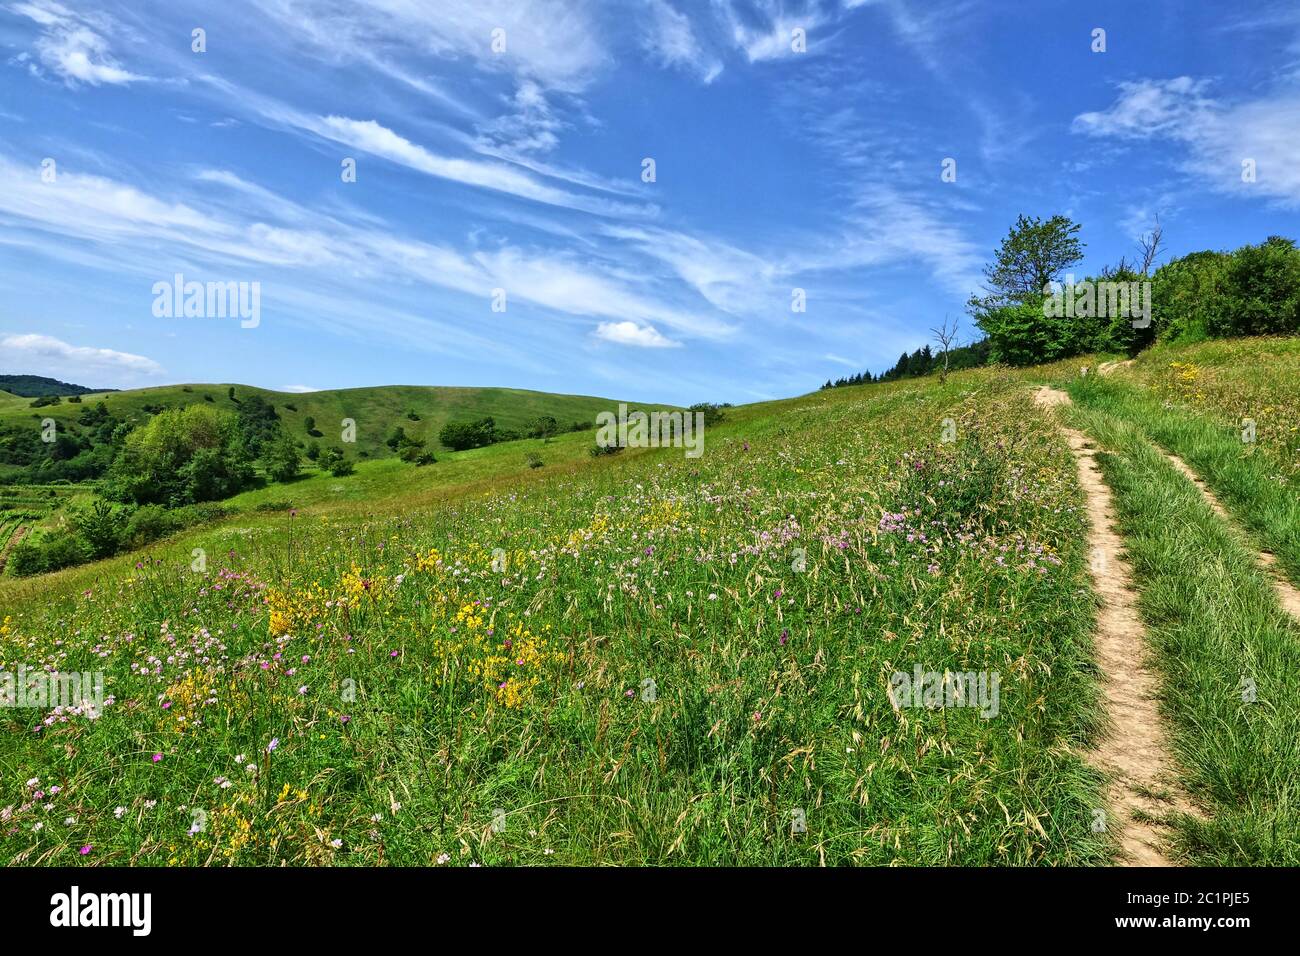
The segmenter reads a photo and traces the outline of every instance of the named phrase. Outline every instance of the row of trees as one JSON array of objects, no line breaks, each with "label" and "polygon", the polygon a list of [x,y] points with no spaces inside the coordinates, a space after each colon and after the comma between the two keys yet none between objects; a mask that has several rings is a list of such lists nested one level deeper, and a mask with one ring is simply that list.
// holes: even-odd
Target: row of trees
[{"label": "row of trees", "polygon": [[893,368],[878,374],[867,371],[835,380],[829,380],[822,386],[823,390],[838,387],[890,381],[927,375],[936,372],[942,375],[952,371],[981,366],[989,362],[990,344],[986,338],[966,346],[954,347],[956,327],[951,325],[952,336],[946,348],[939,340],[939,350],[934,352],[928,344],[910,353],[903,353]]},{"label": "row of trees", "polygon": [[[1152,269],[1159,257],[1163,236],[1159,224],[1140,240],[1141,261],[1132,263],[1126,259],[1068,287],[1068,271],[1082,261],[1084,245],[1078,237],[1080,226],[1063,215],[1044,220],[1020,217],[985,270],[986,289],[968,303],[969,311],[990,341],[990,360],[1013,365],[1039,364],[1090,352],[1122,351],[1133,355],[1157,340],[1191,342],[1208,338],[1300,333],[1300,251],[1293,240],[1273,235],[1258,245],[1246,245],[1230,252],[1204,251],[1192,253]],[[1096,306],[1065,315],[1049,301],[1053,289],[1070,302],[1108,282],[1123,283],[1149,289],[1150,313],[1136,322],[1132,309],[1126,314],[1098,315]]]},{"label": "row of trees", "polygon": [[[1072,280],[1070,270],[1082,262],[1085,248],[1079,224],[1059,214],[1046,220],[1021,215],[984,270],[985,288],[968,300],[967,309],[985,338],[956,348],[956,326],[947,322],[932,332],[939,347],[937,355],[928,345],[903,355],[892,369],[874,376],[870,371],[824,383],[823,389],[906,378],[998,362],[1016,366],[1044,363],[1095,352],[1137,353],[1156,341],[1194,342],[1208,338],[1300,333],[1300,251],[1293,240],[1277,236],[1229,252],[1200,250],[1157,266],[1165,239],[1159,222],[1138,240],[1139,256],[1131,262],[1127,256],[1093,276]],[[1104,283],[1121,284],[1134,293],[1127,310],[1117,313],[1100,305]],[[1061,302],[1077,303],[1077,307],[1061,308]]]},{"label": "row of trees", "polygon": [[565,427],[554,416],[544,415],[530,421],[522,428],[517,430],[499,427],[491,416],[472,421],[456,421],[447,423],[439,432],[439,441],[446,447],[459,451],[482,447],[500,442],[517,440],[521,438],[539,438],[546,440],[566,431],[575,432],[587,430],[591,425],[576,421]]}]

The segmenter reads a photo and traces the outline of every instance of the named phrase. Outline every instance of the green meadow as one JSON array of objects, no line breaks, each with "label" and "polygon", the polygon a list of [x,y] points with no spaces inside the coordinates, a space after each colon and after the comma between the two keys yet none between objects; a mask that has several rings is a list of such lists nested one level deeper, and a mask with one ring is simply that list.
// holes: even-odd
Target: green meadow
[{"label": "green meadow", "polygon": [[[1300,858],[1293,681],[1300,628],[1278,608],[1256,552],[1275,550],[1281,572],[1296,577],[1294,438],[1285,428],[1294,342],[1259,338],[1233,348],[1163,347],[1100,377],[1101,355],[1014,371],[987,368],[727,409],[696,460],[671,447],[592,457],[590,431],[445,453],[423,468],[391,457],[361,462],[350,476],[314,472],[223,501],[230,513],[128,554],[46,575],[0,578],[0,669],[100,675],[103,703],[60,705],[51,697],[0,711],[0,859],[11,865],[1105,865],[1119,861],[1114,833],[1095,827],[1107,781],[1087,756],[1108,728],[1094,644],[1097,605],[1089,572],[1085,499],[1059,422],[1033,402],[1033,385],[1052,382],[1075,398],[1063,415],[1101,448],[1156,669],[1176,772],[1199,812],[1162,818],[1172,861],[1187,864],[1295,864]],[[1229,529],[1160,452],[1183,455],[1240,519]],[[1241,409],[1256,412],[1255,442],[1239,439]]]}]

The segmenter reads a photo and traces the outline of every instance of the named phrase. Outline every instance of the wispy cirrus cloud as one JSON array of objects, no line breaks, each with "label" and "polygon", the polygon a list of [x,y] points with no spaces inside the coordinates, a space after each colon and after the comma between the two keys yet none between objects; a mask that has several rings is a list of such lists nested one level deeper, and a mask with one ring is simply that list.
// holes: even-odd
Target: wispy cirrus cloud
[{"label": "wispy cirrus cloud", "polygon": [[29,61],[33,70],[39,73],[42,67],[60,77],[70,86],[82,84],[97,86],[102,84],[123,85],[147,79],[122,67],[111,51],[108,35],[116,30],[115,20],[103,13],[78,13],[52,0],[27,0],[9,6],[12,11],[38,24],[41,32],[34,44],[41,67]]},{"label": "wispy cirrus cloud", "polygon": [[647,0],[643,10],[644,24],[641,40],[642,45],[651,58],[662,65],[678,69],[696,76],[706,84],[712,83],[723,71],[723,64],[719,58],[707,51],[698,36],[689,16],[675,8],[668,0]]},{"label": "wispy cirrus cloud", "polygon": [[[1186,153],[1176,159],[1185,170],[1218,191],[1246,197],[1253,196],[1274,200],[1290,207],[1300,206],[1300,165],[1295,161],[1300,152],[1300,85],[1282,85],[1255,98],[1232,100],[1212,96],[1213,84],[1208,80],[1182,76],[1169,79],[1146,79],[1119,84],[1119,95],[1106,109],[1078,114],[1072,124],[1074,133],[1131,144],[1163,139],[1182,144]],[[1254,177],[1242,174],[1248,166]]]}]

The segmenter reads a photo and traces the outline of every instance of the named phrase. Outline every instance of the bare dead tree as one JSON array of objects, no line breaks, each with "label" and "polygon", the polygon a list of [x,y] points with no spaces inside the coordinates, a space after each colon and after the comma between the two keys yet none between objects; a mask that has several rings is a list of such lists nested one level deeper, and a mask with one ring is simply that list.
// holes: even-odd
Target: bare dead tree
[{"label": "bare dead tree", "polygon": [[945,384],[949,368],[949,353],[952,347],[958,343],[959,319],[950,319],[946,313],[942,326],[930,330],[942,349],[943,359],[943,365],[940,371],[940,383]]},{"label": "bare dead tree", "polygon": [[1150,270],[1159,254],[1163,236],[1163,231],[1157,214],[1152,232],[1139,237],[1138,244],[1142,251],[1142,275],[1150,275]]}]

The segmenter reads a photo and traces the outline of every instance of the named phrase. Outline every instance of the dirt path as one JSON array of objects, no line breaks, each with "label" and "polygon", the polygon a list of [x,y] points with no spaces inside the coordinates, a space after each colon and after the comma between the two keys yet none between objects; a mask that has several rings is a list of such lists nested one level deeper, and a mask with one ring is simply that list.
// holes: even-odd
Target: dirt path
[{"label": "dirt path", "polygon": [[25,536],[28,530],[28,526],[20,525],[16,529],[3,549],[0,553],[0,574],[4,571],[11,551]]},{"label": "dirt path", "polygon": [[[1060,427],[1074,453],[1091,528],[1089,538],[1093,584],[1101,600],[1096,639],[1098,663],[1103,673],[1109,731],[1088,758],[1109,777],[1109,829],[1115,834],[1127,865],[1171,866],[1162,846],[1161,826],[1151,818],[1162,818],[1172,809],[1194,812],[1177,786],[1156,699],[1158,681],[1148,664],[1145,631],[1136,610],[1134,593],[1128,585],[1134,574],[1123,554],[1123,541],[1113,529],[1114,507],[1111,493],[1104,481],[1087,438],[1081,432],[1064,426]],[[1068,394],[1043,386],[1036,391],[1035,403],[1048,408],[1071,403]]]},{"label": "dirt path", "polygon": [[[1229,513],[1201,478],[1179,457],[1171,453],[1165,452],[1166,458],[1199,489],[1207,503],[1216,514],[1246,542],[1250,542],[1249,536]],[[1300,620],[1300,591],[1288,581],[1281,577],[1276,568],[1276,558],[1271,552],[1257,552],[1259,560],[1268,572],[1280,603],[1291,615]]]}]

